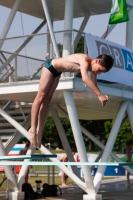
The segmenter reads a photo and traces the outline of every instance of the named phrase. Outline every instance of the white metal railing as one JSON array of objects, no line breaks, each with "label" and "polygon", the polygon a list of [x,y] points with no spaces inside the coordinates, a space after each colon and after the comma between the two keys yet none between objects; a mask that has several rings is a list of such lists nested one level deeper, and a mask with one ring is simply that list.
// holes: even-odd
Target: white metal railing
[{"label": "white metal railing", "polygon": [[[8,38],[4,39],[4,43],[3,44],[2,49],[0,52],[0,59],[1,63],[0,70],[0,82],[3,82],[2,78],[3,74],[7,73],[9,75],[8,70],[10,71],[8,66],[12,66],[14,68],[14,72],[12,73],[13,77],[13,81],[20,81],[31,80],[36,79],[37,81],[40,77],[41,72],[40,72],[43,61],[47,58],[51,58],[55,57],[55,56],[52,44],[48,32],[44,33],[27,35],[23,36]],[[54,32],[60,55],[61,57],[63,44],[64,31],[56,31],[58,32]],[[84,33],[80,32],[76,30],[68,30],[64,32],[72,32],[72,36],[71,53],[74,53],[75,49],[75,45],[73,45],[78,43],[76,42],[75,41],[76,37],[79,33],[84,36]],[[29,38],[33,38],[30,41]],[[72,73],[72,76],[74,76],[74,73]],[[7,78],[6,81],[8,81]]]}]

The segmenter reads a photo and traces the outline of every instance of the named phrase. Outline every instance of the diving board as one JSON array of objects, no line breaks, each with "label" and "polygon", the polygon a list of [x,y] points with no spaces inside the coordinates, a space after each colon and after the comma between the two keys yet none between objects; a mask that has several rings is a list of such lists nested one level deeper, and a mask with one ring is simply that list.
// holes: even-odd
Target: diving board
[{"label": "diving board", "polygon": [[[60,166],[58,165],[63,166],[67,165],[74,166],[79,165],[79,162],[59,162],[61,161],[57,162],[45,162],[28,161],[22,162],[24,161],[1,161],[0,164],[2,165],[6,165],[4,166],[9,165],[39,165],[37,166],[41,165],[44,166],[44,165],[48,166],[49,165],[53,166],[55,165]],[[119,162],[121,163],[113,162],[80,162],[80,166],[82,167],[83,166],[129,166],[133,165],[133,163]]]},{"label": "diving board", "polygon": [[0,156],[0,160],[17,160],[32,159],[32,160],[36,159],[51,158],[57,158],[57,155],[53,154],[46,154],[48,155],[40,154],[37,154],[33,155],[27,155],[13,156]]}]

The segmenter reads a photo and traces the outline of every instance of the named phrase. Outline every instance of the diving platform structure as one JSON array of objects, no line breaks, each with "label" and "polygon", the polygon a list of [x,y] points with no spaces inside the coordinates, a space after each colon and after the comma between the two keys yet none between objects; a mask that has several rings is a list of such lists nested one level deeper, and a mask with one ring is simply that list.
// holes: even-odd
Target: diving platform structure
[{"label": "diving platform structure", "polygon": [[[84,29],[91,15],[96,15],[110,12],[111,4],[111,0],[104,0],[100,1],[92,0],[87,0],[83,1],[77,0],[37,0],[9,0],[0,0],[0,5],[12,8],[8,17],[0,37],[1,61],[0,72],[1,76],[0,91],[0,103],[1,101],[0,115],[10,124],[14,127],[13,133],[4,146],[0,138],[0,156],[6,156],[11,149],[18,141],[22,135],[29,139],[27,130],[30,128],[30,113],[25,108],[30,107],[38,91],[39,80],[41,71],[41,66],[46,54],[47,58],[65,56],[74,53],[80,38],[85,36]],[[132,88],[118,83],[106,83],[98,82],[98,86],[103,94],[109,95],[109,100],[106,106],[102,107],[95,94],[91,92],[77,75],[73,73],[62,73],[60,81],[47,110],[47,115],[52,116],[56,125],[61,140],[70,162],[74,161],[69,143],[65,134],[65,132],[59,117],[64,117],[70,120],[75,141],[81,162],[88,162],[88,160],[82,135],[83,133],[103,150],[98,157],[103,162],[107,162],[110,156],[114,158],[117,162],[122,162],[112,151],[114,143],[120,128],[128,117],[133,132],[133,106],[132,102],[133,98]],[[101,198],[98,194],[99,189],[106,166],[99,166],[93,181],[90,166],[82,166],[85,180],[84,182],[79,178],[76,166],[72,166],[73,173],[65,166],[59,165],[58,167],[62,170],[81,188],[87,193],[82,199],[95,200]],[[23,37],[6,38],[6,37],[17,11],[28,14],[43,20],[42,22],[31,35],[27,35]],[[79,119],[89,120],[108,119],[114,119],[114,123],[107,142],[105,146],[95,137],[79,123]],[[18,193],[29,166],[24,165],[22,167],[17,180],[16,180],[12,171],[9,166],[4,166],[7,178],[11,180],[14,192]],[[129,8],[129,12],[130,20],[127,24],[126,29],[126,46],[132,49],[133,39],[133,30],[132,26],[133,20],[133,0],[127,0],[127,4]],[[53,32],[52,22],[60,20],[64,20],[64,31]],[[19,122],[9,114],[17,107],[20,109],[23,121]],[[78,18],[83,16],[84,18],[79,30],[73,30],[73,18]],[[47,24],[48,29],[47,33],[39,34],[39,30]],[[51,154],[42,144],[40,150],[45,154]],[[28,154],[33,154],[35,149],[33,146],[29,147]],[[24,55],[24,50],[25,46],[29,50],[26,59]],[[122,166],[127,170],[133,174],[133,170],[128,166]],[[62,55],[60,55],[58,43],[62,45]],[[87,53],[86,43],[84,41],[84,53]],[[58,162],[58,158],[50,158],[51,161]],[[27,71],[26,65],[27,61],[31,64]],[[109,33],[115,26],[115,25],[109,26]],[[103,33],[102,39],[106,33]],[[6,74],[6,78],[2,77]],[[40,49],[38,54],[37,49]],[[27,113],[25,115],[25,109]]]}]

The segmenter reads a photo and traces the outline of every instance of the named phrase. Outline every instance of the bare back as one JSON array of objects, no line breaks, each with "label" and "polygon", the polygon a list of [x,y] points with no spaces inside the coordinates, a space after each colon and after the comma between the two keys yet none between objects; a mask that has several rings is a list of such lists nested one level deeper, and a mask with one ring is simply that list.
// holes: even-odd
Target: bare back
[{"label": "bare back", "polygon": [[52,60],[52,64],[57,71],[60,72],[80,72],[82,66],[83,67],[85,65],[87,65],[88,66],[88,70],[89,72],[89,64],[91,59],[86,55],[84,54],[74,54],[61,58],[56,58]]}]

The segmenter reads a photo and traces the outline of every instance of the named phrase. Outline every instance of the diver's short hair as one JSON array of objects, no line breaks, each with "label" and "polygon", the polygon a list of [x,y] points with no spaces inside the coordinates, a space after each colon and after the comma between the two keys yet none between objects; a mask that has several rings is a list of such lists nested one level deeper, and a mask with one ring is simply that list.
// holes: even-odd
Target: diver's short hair
[{"label": "diver's short hair", "polygon": [[99,58],[97,59],[100,59],[100,63],[99,64],[104,67],[105,67],[108,72],[112,67],[114,63],[114,59],[112,58],[113,57],[107,54],[102,54],[100,55],[95,59]]}]

